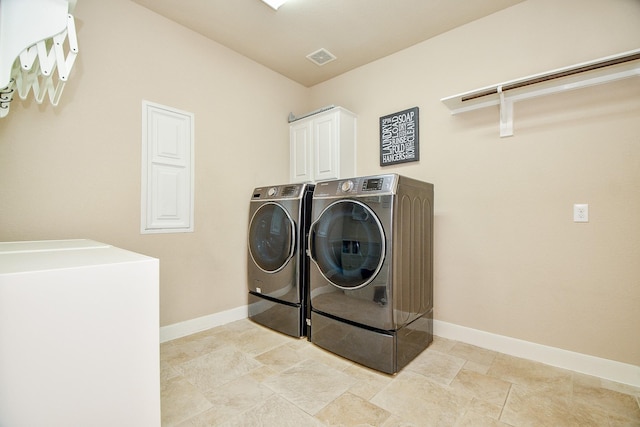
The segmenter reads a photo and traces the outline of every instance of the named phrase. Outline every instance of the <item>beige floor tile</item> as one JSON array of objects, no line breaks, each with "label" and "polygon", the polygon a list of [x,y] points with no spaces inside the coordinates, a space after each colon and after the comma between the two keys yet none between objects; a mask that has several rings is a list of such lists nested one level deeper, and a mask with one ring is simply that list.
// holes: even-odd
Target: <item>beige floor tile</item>
[{"label": "beige floor tile", "polygon": [[259,406],[252,410],[243,413],[228,422],[221,425],[224,427],[303,427],[322,427],[323,424],[293,404],[279,396],[273,396]]},{"label": "beige floor tile", "polygon": [[271,330],[248,319],[243,319],[238,321],[232,322],[223,326],[211,329],[210,330],[221,342],[232,345],[237,342],[238,338],[242,335],[254,331],[262,331],[268,334],[280,335],[280,334]]},{"label": "beige floor tile", "polygon": [[263,384],[308,413],[313,415],[329,403],[349,389],[356,381],[353,377],[322,363],[311,360],[306,360],[285,371],[265,380]]},{"label": "beige floor tile", "polygon": [[450,387],[431,381],[422,375],[406,370],[399,373],[394,380],[384,389],[369,401],[395,415],[405,422],[412,423],[422,427],[437,426],[453,426],[458,419],[463,416],[472,399],[455,393]]},{"label": "beige floor tile", "polygon": [[635,419],[635,420],[627,418],[623,416],[618,414],[608,413],[607,415],[609,422],[609,427],[636,427],[640,426],[640,420]]},{"label": "beige floor tile", "polygon": [[198,427],[216,426],[232,420],[244,412],[251,411],[260,406],[275,394],[271,390],[259,384],[250,377],[245,376],[222,386],[204,393],[204,395],[211,403],[211,408],[192,418],[179,427],[185,427],[189,426]]},{"label": "beige floor tile", "polygon": [[494,360],[487,374],[494,377],[513,383],[523,385],[532,388],[548,389],[557,395],[569,397],[571,393],[572,381],[572,377],[571,372],[532,361],[501,354],[498,354]]},{"label": "beige floor tile", "polygon": [[219,350],[209,353],[176,366],[176,368],[180,373],[200,390],[204,392],[229,382],[242,376],[257,368],[261,367],[261,364],[246,354],[239,351],[233,348],[224,348]]},{"label": "beige floor tile", "polygon": [[576,403],[581,403],[587,406],[593,406],[599,408],[612,414],[636,421],[640,427],[640,408],[636,397],[631,395],[604,388],[586,385],[578,381],[574,381],[573,390],[573,398]]},{"label": "beige floor tile", "polygon": [[306,347],[299,350],[300,354],[303,359],[309,359],[317,361],[332,367],[333,368],[339,370],[344,370],[355,364],[347,359],[341,357],[337,355],[312,344],[308,343]]},{"label": "beige floor tile", "polygon": [[640,396],[640,387],[636,387],[629,385],[603,379],[596,377],[574,372],[572,375],[574,382],[581,385],[591,387],[599,387],[638,397]]},{"label": "beige floor tile", "polygon": [[263,365],[249,372],[248,375],[256,381],[260,383],[264,382],[266,379],[278,374],[279,372],[267,366]]},{"label": "beige floor tile", "polygon": [[344,393],[326,406],[314,416],[328,426],[378,426],[385,422],[390,416],[389,412],[381,408],[358,396],[348,393]]},{"label": "beige floor tile", "polygon": [[162,426],[168,427],[175,426],[184,421],[212,407],[212,405],[201,392],[185,379],[181,377],[174,377],[162,383],[161,396],[161,414]]},{"label": "beige floor tile", "polygon": [[463,369],[470,371],[473,371],[482,374],[487,374],[490,367],[490,365],[486,365],[471,361],[467,361],[463,366]]},{"label": "beige floor tile", "polygon": [[254,322],[248,318],[243,319],[226,324],[223,326],[218,328],[214,328],[216,332],[226,334],[230,334],[231,340],[233,337],[246,331],[258,329],[271,333],[277,334],[277,333],[261,325]]},{"label": "beige floor tile", "polygon": [[468,371],[463,369],[458,374],[451,383],[452,388],[479,400],[502,407],[504,404],[511,385],[511,383],[472,371]]},{"label": "beige floor tile", "polygon": [[290,342],[291,338],[283,334],[277,333],[261,328],[252,328],[241,333],[236,336],[233,342],[233,345],[243,352],[253,356],[258,355]]},{"label": "beige floor tile", "polygon": [[573,403],[570,399],[560,396],[555,396],[547,390],[537,388],[531,389],[526,386],[514,385],[511,389],[499,420],[518,427],[531,426],[548,426],[561,427],[565,426],[584,427],[600,427],[609,425],[607,415],[602,411]]},{"label": "beige floor tile", "polygon": [[503,408],[503,404],[495,405],[479,399],[473,398],[470,404],[467,409],[475,414],[485,417],[489,417],[497,420],[500,416]]},{"label": "beige floor tile", "polygon": [[311,345],[311,344],[306,337],[294,338],[292,337],[289,341],[287,345],[288,345],[295,350],[302,350],[306,348]]},{"label": "beige floor tile", "polygon": [[303,360],[303,357],[295,347],[287,343],[254,357],[257,361],[277,372],[281,372],[299,363]]},{"label": "beige floor tile", "polygon": [[607,389],[619,392],[636,396],[636,397],[640,397],[640,387],[636,387],[626,384],[619,383],[612,381],[601,379],[600,382],[600,386]]},{"label": "beige floor tile", "polygon": [[450,350],[456,345],[457,341],[451,340],[434,335],[432,343],[428,347],[425,351],[433,350],[443,352],[441,353],[446,353]]},{"label": "beige floor tile", "polygon": [[358,381],[347,391],[368,400],[371,398],[389,384],[393,380],[394,376],[386,374],[354,364],[343,371]]},{"label": "beige floor tile", "polygon": [[164,361],[165,356],[165,352],[166,353],[171,350],[171,348],[175,346],[177,340],[171,340],[173,341],[169,341],[161,343],[160,344],[160,359]]},{"label": "beige floor tile", "polygon": [[167,343],[162,344],[160,353],[162,361],[167,361],[174,365],[188,361],[221,348],[229,344],[218,338],[214,332],[205,331]]},{"label": "beige floor tile", "polygon": [[397,416],[392,414],[380,427],[421,427],[420,425],[408,422]]},{"label": "beige floor tile", "polygon": [[487,368],[491,365],[497,354],[496,352],[478,347],[470,344],[462,343],[457,342],[447,353],[467,360],[469,362],[474,362],[479,365],[486,366]]},{"label": "beige floor tile", "polygon": [[506,424],[494,418],[472,411],[468,411],[456,422],[455,427],[512,427],[508,424]]},{"label": "beige floor tile", "polygon": [[160,360],[160,378],[161,382],[180,375],[180,373],[168,362],[164,360]]},{"label": "beige floor tile", "polygon": [[436,382],[446,385],[450,384],[467,360],[461,358],[437,351],[424,351],[405,367],[405,370],[411,371],[422,375]]}]

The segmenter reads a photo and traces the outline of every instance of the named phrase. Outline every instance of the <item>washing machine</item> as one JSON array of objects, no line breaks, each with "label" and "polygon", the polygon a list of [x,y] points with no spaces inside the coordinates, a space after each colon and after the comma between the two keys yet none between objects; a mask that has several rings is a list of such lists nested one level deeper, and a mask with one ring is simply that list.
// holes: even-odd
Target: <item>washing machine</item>
[{"label": "washing machine", "polygon": [[248,235],[248,314],[251,320],[285,334],[300,337],[307,335],[308,302],[309,296],[308,283],[309,261],[306,255],[306,245],[310,221],[313,184],[296,184],[278,185],[255,188],[251,196]]},{"label": "washing machine", "polygon": [[316,183],[312,206],[312,221],[309,232],[308,252],[310,257],[310,341],[327,350],[366,366],[390,374],[397,373],[433,341],[433,185],[396,174],[385,174]]}]

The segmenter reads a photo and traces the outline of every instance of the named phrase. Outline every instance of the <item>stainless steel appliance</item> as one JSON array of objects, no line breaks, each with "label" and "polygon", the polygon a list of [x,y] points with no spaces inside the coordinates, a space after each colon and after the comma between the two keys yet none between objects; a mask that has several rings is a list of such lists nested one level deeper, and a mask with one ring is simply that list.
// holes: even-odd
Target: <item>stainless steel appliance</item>
[{"label": "stainless steel appliance", "polygon": [[388,373],[396,373],[430,344],[433,338],[433,185],[396,174],[381,175],[338,180],[316,183],[312,207],[312,223],[309,233],[310,274],[311,330],[310,339],[314,344],[366,366]]},{"label": "stainless steel appliance", "polygon": [[295,337],[306,336],[307,330],[305,321],[308,316],[308,267],[309,263],[306,253],[307,234],[310,221],[310,207],[314,186],[310,184],[289,184],[256,188],[251,195],[248,237],[248,303],[249,319],[275,330]]}]

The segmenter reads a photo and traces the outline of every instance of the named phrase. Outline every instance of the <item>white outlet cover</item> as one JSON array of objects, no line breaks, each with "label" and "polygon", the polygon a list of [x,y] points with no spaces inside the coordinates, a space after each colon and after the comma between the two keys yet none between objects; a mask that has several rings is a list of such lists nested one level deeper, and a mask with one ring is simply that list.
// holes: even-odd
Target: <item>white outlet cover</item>
[{"label": "white outlet cover", "polygon": [[574,222],[589,222],[589,214],[588,210],[589,205],[587,204],[574,204],[573,207],[573,218]]}]

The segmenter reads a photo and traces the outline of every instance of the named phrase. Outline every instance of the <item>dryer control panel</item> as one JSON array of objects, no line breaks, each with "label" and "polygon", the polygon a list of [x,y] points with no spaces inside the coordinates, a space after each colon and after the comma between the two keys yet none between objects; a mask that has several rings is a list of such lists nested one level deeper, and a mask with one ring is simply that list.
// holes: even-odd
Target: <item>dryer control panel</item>
[{"label": "dryer control panel", "polygon": [[398,176],[395,174],[380,175],[363,177],[358,177],[317,183],[314,194],[314,198],[319,198],[341,196],[373,195],[392,194],[396,191]]}]

